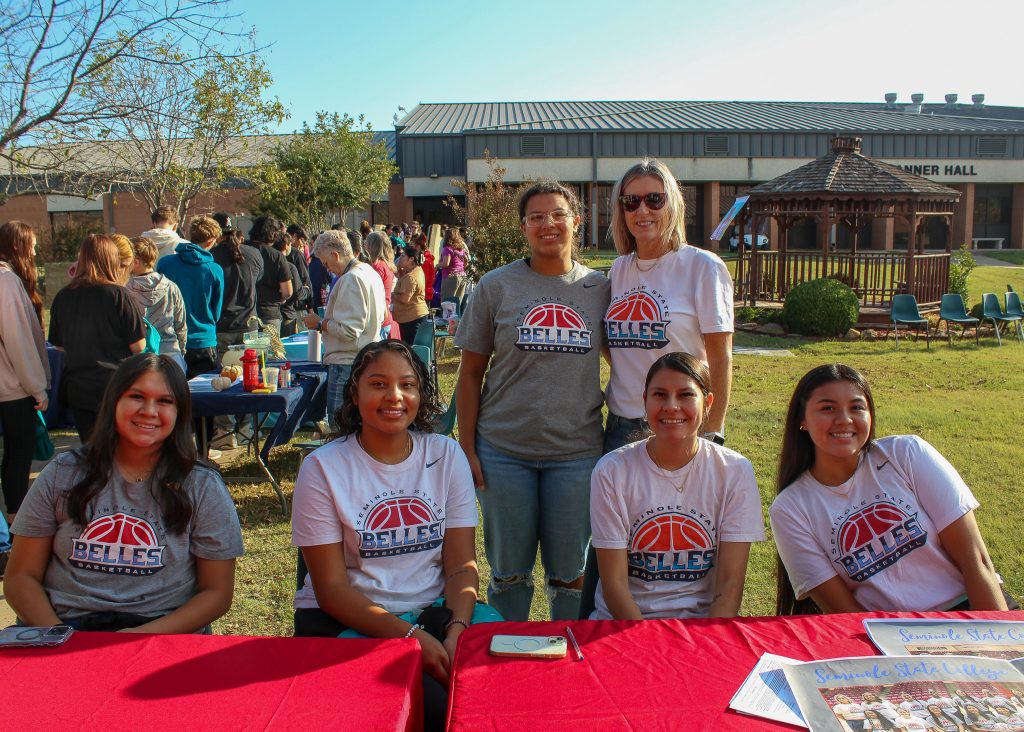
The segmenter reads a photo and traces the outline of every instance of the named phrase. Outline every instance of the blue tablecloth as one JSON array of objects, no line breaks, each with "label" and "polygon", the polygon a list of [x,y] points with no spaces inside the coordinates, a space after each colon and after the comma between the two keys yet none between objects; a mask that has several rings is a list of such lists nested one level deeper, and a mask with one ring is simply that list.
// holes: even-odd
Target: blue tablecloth
[{"label": "blue tablecloth", "polygon": [[261,448],[260,457],[266,461],[272,448],[290,441],[311,406],[318,402],[326,404],[326,369],[318,364],[300,365],[296,371],[293,363],[293,387],[268,394],[252,394],[244,391],[241,380],[224,391],[214,391],[210,382],[220,372],[212,372],[198,376],[189,381],[194,417],[205,417],[266,413],[278,414],[278,418]]}]

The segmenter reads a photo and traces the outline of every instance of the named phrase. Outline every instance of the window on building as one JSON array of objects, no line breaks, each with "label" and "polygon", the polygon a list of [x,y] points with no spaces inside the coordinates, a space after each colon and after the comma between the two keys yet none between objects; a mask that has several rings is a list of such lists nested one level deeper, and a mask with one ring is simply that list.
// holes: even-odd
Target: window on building
[{"label": "window on building", "polygon": [[973,218],[973,238],[1003,238],[1009,240],[1012,208],[1012,185],[990,184],[978,184],[975,189],[975,196]]}]

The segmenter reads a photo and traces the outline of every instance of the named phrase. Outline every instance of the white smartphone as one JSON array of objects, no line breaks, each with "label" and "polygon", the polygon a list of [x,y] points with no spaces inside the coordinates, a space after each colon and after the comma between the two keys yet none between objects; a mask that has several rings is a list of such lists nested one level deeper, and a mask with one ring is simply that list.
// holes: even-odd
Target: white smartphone
[{"label": "white smartphone", "polygon": [[492,639],[490,647],[490,654],[497,656],[532,658],[564,658],[567,653],[567,639],[562,636],[533,636],[495,635]]},{"label": "white smartphone", "polygon": [[69,625],[55,625],[53,626],[12,626],[0,631],[0,648],[7,647],[52,647],[61,645],[75,632]]}]

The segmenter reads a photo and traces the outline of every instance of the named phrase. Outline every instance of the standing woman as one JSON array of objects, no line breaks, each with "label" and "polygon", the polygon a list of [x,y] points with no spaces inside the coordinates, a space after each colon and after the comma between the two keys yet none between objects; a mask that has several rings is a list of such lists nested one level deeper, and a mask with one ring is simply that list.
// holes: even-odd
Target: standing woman
[{"label": "standing woman", "polygon": [[256,313],[257,303],[257,286],[263,275],[264,261],[257,248],[243,245],[243,235],[233,227],[229,218],[229,229],[223,230],[220,242],[211,251],[213,261],[222,268],[224,279],[223,301],[220,316],[216,324],[217,360],[219,364],[231,345],[242,344],[244,333],[249,329],[248,322]]},{"label": "standing woman", "polygon": [[420,325],[428,320],[429,314],[425,293],[425,275],[422,266],[424,257],[416,245],[408,245],[398,260],[398,272],[399,278],[394,293],[393,315],[400,328],[402,340],[408,345],[414,344],[416,332]]},{"label": "standing woman", "polygon": [[465,293],[467,278],[467,268],[469,253],[459,229],[454,226],[448,229],[440,255],[441,286],[440,291],[442,301],[446,299],[454,299],[460,303]]},{"label": "standing woman", "polygon": [[397,323],[393,317],[391,308],[393,291],[395,286],[396,274],[394,261],[395,256],[391,241],[384,233],[375,231],[370,233],[365,242],[365,247],[369,264],[377,273],[383,281],[386,306],[381,331],[381,338],[400,338],[400,332]]},{"label": "standing woman", "polygon": [[[601,459],[592,476],[591,519],[600,577],[595,598],[595,619],[628,619],[708,617],[733,617],[739,613],[751,542],[765,539],[759,492],[751,463],[737,452],[698,437],[714,402],[706,366],[690,354],[672,353],[660,357],[648,372],[643,391],[645,414],[654,436],[614,451]],[[689,551],[680,552],[671,537],[684,534],[691,542]]]},{"label": "standing woman", "polygon": [[[12,528],[14,543],[4,588],[8,602],[25,625],[42,626],[65,623],[84,630],[178,633],[209,632],[208,625],[228,611],[233,597],[235,559],[242,554],[242,538],[235,507],[218,472],[197,463],[190,416],[191,404],[185,373],[167,356],[142,353],[123,362],[113,375],[101,403],[93,435],[81,449],[60,454],[39,473]],[[131,534],[138,546],[126,546],[121,537]]]},{"label": "standing woman", "polygon": [[459,441],[468,456],[483,512],[486,555],[493,571],[488,598],[507,620],[528,620],[534,590],[532,576],[539,541],[552,619],[572,619],[578,616],[583,574],[590,533],[589,511],[590,475],[601,453],[601,394],[600,381],[601,319],[609,299],[608,279],[573,260],[581,220],[579,202],[572,191],[556,181],[540,181],[525,191],[518,202],[521,227],[531,250],[529,256],[484,274],[460,323],[454,342],[463,351],[457,390]]},{"label": "standing woman", "polygon": [[824,612],[983,610],[1007,610],[1007,604],[973,512],[980,505],[955,469],[931,445],[916,435],[896,435],[875,440],[875,408],[870,388],[861,373],[840,363],[813,368],[798,382],[787,412],[778,472],[777,495],[768,513],[778,549],[778,614],[813,611],[801,602],[808,597]]},{"label": "standing woman", "polygon": [[96,418],[99,404],[108,382],[120,363],[132,354],[141,352],[145,346],[146,329],[140,309],[129,293],[120,283],[126,274],[116,244],[110,237],[95,234],[87,236],[81,247],[72,280],[57,293],[50,310],[49,341],[67,353],[61,385],[61,401],[71,407],[79,437],[83,443],[88,441]]},{"label": "standing woman", "polygon": [[45,412],[48,405],[47,389],[50,384],[50,373],[42,327],[42,299],[37,289],[35,254],[36,239],[31,228],[22,222],[13,221],[0,225],[0,362],[0,423],[3,429],[4,449],[0,477],[7,513],[13,518],[27,493],[34,445],[36,410]]},{"label": "standing woman", "polygon": [[713,253],[688,245],[685,238],[685,202],[672,172],[658,160],[646,159],[628,169],[612,190],[613,209],[611,229],[618,256],[611,268],[612,300],[604,319],[612,369],[607,391],[608,412],[604,444],[605,453],[640,438],[645,427],[641,385],[650,366],[663,354],[677,351],[692,354],[708,366],[715,400],[702,435],[724,445],[724,422],[730,397],[732,370],[733,294],[732,280],[723,262]]}]

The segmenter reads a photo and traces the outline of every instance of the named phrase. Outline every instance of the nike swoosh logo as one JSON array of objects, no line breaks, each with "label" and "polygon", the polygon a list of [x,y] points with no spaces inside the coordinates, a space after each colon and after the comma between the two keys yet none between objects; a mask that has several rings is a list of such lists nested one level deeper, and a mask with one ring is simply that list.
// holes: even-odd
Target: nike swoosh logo
[{"label": "nike swoosh logo", "polygon": [[876,466],[876,470],[879,471],[884,467],[889,464],[890,460],[886,460],[885,462],[881,464]]},{"label": "nike swoosh logo", "polygon": [[430,468],[444,458],[439,458],[431,462],[426,463],[426,468]]},{"label": "nike swoosh logo", "polygon": [[591,288],[597,286],[598,283],[584,283],[582,288]]}]

